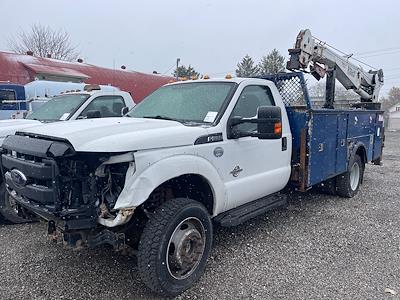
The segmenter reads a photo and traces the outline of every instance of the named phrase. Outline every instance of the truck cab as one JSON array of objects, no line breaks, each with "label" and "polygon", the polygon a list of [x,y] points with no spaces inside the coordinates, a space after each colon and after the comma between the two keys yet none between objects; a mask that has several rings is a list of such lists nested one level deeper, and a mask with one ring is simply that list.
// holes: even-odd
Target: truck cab
[{"label": "truck cab", "polygon": [[[361,184],[365,163],[381,157],[382,125],[379,111],[352,110],[344,111],[311,109],[303,74],[294,72],[262,78],[233,78],[192,80],[165,85],[148,96],[123,117],[60,122],[23,129],[5,139],[2,146],[3,175],[8,193],[20,206],[48,221],[48,233],[54,237],[62,236],[64,242],[73,247],[94,246],[107,243],[119,250],[129,248],[134,250],[138,258],[138,270],[143,280],[153,291],[173,297],[186,289],[202,274],[211,248],[213,232],[212,220],[224,226],[236,225],[270,209],[287,203],[282,190],[288,186],[304,191],[326,180],[335,180],[339,196],[353,197]],[[325,171],[324,159],[334,159],[335,163]],[[336,148],[344,149],[337,156]]]}]

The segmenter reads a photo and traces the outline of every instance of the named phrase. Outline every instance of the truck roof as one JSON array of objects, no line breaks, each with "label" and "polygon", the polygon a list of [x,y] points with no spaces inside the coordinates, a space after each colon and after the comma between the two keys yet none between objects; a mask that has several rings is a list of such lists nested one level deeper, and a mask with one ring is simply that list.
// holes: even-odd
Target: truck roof
[{"label": "truck roof", "polygon": [[168,85],[184,84],[188,83],[199,82],[233,82],[239,84],[244,81],[249,80],[258,80],[261,82],[267,80],[265,79],[258,78],[242,77],[233,77],[229,79],[225,78],[218,78],[202,79],[192,80],[180,81],[167,84]]},{"label": "truck roof", "polygon": [[89,95],[91,96],[96,94],[111,95],[115,95],[128,94],[130,93],[118,90],[112,91],[97,90],[94,90],[90,91],[76,91],[66,92],[61,94],[55,95],[55,97],[63,95],[77,94],[84,95]]}]

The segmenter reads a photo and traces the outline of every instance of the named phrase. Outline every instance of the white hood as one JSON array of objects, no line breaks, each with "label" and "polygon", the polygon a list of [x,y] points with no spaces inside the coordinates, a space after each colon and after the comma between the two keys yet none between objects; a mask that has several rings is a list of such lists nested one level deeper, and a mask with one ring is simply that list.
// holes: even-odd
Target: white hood
[{"label": "white hood", "polygon": [[22,132],[32,133],[40,135],[65,139],[71,143],[76,151],[91,152],[120,152],[169,147],[180,146],[193,144],[198,137],[207,134],[207,130],[201,127],[197,127],[186,126],[178,122],[163,120],[120,117],[116,118],[110,118],[70,121],[53,123],[22,130]]},{"label": "white hood", "polygon": [[37,125],[41,125],[43,124],[39,121],[35,120],[21,119],[11,119],[7,120],[1,120],[0,123],[0,138],[2,143],[2,139],[8,135],[14,134],[17,131],[25,128],[30,127]]}]

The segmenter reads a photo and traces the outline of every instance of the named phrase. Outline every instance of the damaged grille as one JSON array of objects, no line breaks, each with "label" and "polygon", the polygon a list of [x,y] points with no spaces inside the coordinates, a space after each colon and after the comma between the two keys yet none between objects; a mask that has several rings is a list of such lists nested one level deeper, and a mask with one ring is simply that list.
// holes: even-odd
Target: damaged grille
[{"label": "damaged grille", "polygon": [[3,142],[2,169],[8,190],[20,204],[47,219],[55,217],[65,220],[71,220],[75,222],[81,218],[88,219],[95,221],[100,212],[100,205],[104,204],[108,210],[112,209],[123,187],[128,163],[109,165],[100,177],[95,175],[97,167],[109,157],[105,153],[76,153],[72,146],[66,141],[56,141],[34,137],[16,135],[7,137]]},{"label": "damaged grille", "polygon": [[53,178],[55,178],[57,173],[57,167],[54,161],[33,156],[27,156],[22,153],[12,152],[12,151],[2,155],[2,164],[5,181],[8,187],[17,193],[25,196],[41,204],[56,204],[55,198],[57,198],[56,187],[53,182]]}]

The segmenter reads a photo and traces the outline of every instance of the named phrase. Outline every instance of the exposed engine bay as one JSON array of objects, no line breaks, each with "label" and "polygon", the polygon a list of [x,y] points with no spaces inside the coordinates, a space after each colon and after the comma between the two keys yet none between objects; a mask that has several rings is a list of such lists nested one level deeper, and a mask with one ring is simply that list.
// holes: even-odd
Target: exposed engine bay
[{"label": "exposed engine bay", "polygon": [[7,189],[12,197],[22,206],[32,211],[44,219],[56,221],[64,230],[94,228],[99,223],[109,227],[114,227],[120,223],[128,221],[133,211],[123,212],[123,216],[118,215],[122,212],[113,210],[120,193],[123,189],[128,168],[135,169],[133,152],[123,153],[77,153],[67,141],[51,140],[36,136],[16,135],[7,138],[3,145],[2,156],[2,170],[4,174]]},{"label": "exposed engine bay", "polygon": [[110,159],[106,155],[89,153],[90,154],[78,154],[72,157],[65,159],[58,159],[58,164],[60,172],[60,197],[63,201],[62,205],[62,209],[72,209],[81,207],[83,205],[93,205],[98,208],[100,217],[112,217],[112,212],[117,199],[123,188],[126,174],[129,164],[126,162],[111,164],[104,163]]}]

